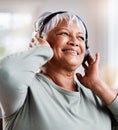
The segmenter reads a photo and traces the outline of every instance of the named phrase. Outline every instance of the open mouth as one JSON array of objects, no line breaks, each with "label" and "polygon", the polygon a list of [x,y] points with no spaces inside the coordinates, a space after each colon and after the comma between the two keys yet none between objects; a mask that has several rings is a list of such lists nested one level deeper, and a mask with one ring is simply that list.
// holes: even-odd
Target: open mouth
[{"label": "open mouth", "polygon": [[62,51],[66,53],[70,53],[74,55],[79,55],[79,54],[76,50],[70,49],[63,49]]}]

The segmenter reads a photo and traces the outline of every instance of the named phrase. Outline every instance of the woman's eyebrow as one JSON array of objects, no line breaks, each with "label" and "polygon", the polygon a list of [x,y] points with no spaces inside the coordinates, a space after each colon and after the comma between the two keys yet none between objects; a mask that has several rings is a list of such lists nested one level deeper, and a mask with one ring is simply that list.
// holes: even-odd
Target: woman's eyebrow
[{"label": "woman's eyebrow", "polygon": [[80,34],[84,35],[84,33],[83,32],[79,32],[76,34]]},{"label": "woman's eyebrow", "polygon": [[70,30],[65,27],[57,27],[56,30],[63,30],[63,29],[68,31]]}]

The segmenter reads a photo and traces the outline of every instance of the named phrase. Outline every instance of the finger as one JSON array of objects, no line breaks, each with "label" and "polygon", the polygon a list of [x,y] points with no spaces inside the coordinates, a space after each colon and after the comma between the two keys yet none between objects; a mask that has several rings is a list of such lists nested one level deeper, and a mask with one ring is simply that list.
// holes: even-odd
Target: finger
[{"label": "finger", "polygon": [[98,65],[100,61],[100,54],[98,53],[96,53],[96,57],[95,61]]},{"label": "finger", "polygon": [[86,63],[83,63],[82,66],[83,66],[85,70],[89,68],[88,67]]},{"label": "finger", "polygon": [[35,37],[38,41],[43,42],[44,40],[45,39],[41,37],[37,34],[36,33]]},{"label": "finger", "polygon": [[39,45],[39,41],[34,37],[33,37],[30,44],[29,43],[29,47],[31,47],[31,48]]},{"label": "finger", "polygon": [[32,38],[31,42],[34,42],[34,38]]},{"label": "finger", "polygon": [[32,44],[30,42],[29,47],[30,48],[32,48]]},{"label": "finger", "polygon": [[80,79],[81,81],[82,75],[80,73],[76,73],[76,75],[79,81]]},{"label": "finger", "polygon": [[33,42],[31,42],[29,46],[30,47],[32,48],[36,46],[37,45]]},{"label": "finger", "polygon": [[34,39],[34,43],[33,41],[34,46],[38,46],[40,44],[39,40],[35,37],[32,39]]},{"label": "finger", "polygon": [[94,63],[94,58],[92,54],[93,53],[89,53],[88,60],[88,64],[90,65]]},{"label": "finger", "polygon": [[38,36],[40,35],[36,34],[35,37],[38,41],[38,42],[42,44],[50,46],[49,45],[49,44],[44,37],[42,38]]}]

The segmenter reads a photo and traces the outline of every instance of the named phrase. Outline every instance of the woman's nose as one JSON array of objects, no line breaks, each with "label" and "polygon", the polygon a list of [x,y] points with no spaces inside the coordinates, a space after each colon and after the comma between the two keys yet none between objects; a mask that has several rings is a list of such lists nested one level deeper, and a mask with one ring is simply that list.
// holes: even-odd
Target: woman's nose
[{"label": "woman's nose", "polygon": [[76,37],[74,36],[70,36],[70,38],[68,44],[70,44],[72,46],[78,46],[79,44]]},{"label": "woman's nose", "polygon": [[68,44],[72,46],[79,46],[77,45],[79,44],[74,41],[69,41]]}]

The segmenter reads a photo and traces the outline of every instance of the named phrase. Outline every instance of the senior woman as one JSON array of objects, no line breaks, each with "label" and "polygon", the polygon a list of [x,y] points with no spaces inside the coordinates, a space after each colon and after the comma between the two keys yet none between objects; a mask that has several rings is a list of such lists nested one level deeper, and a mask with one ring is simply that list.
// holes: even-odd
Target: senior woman
[{"label": "senior woman", "polygon": [[[3,126],[4,130],[111,130],[112,125],[112,121],[111,114],[114,119],[114,122],[118,120],[118,102],[117,91],[113,90],[104,83],[101,79],[99,75],[99,62],[100,56],[97,52],[95,59],[90,52],[88,55],[88,48],[87,41],[88,36],[86,27],[83,21],[76,15],[72,13],[65,11],[61,11],[59,12],[50,13],[45,13],[40,17],[36,23],[36,29],[37,33],[33,39],[29,50],[12,55],[5,58],[0,61],[0,104],[1,104],[4,121]],[[81,75],[80,73],[75,74],[77,68],[81,66],[83,65],[85,71],[85,75]],[[83,62],[84,59],[87,62]]]}]

